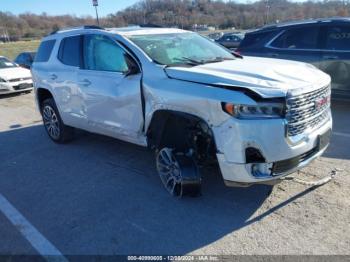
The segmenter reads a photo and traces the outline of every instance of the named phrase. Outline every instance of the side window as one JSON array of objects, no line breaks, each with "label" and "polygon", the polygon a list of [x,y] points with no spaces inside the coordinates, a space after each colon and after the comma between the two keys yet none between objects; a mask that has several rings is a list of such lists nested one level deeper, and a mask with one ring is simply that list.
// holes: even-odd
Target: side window
[{"label": "side window", "polygon": [[71,37],[67,37],[63,39],[62,38],[58,55],[58,58],[63,64],[71,66],[79,67],[81,63],[81,36],[73,36]]},{"label": "side window", "polygon": [[236,36],[231,35],[227,35],[224,39],[224,41],[236,41]]},{"label": "side window", "polygon": [[128,68],[125,58],[125,53],[123,49],[113,41],[107,37],[100,35],[85,35],[84,40],[84,55],[85,69],[90,70],[102,71],[123,72],[127,72]]},{"label": "side window", "polygon": [[350,26],[340,25],[336,25],[334,26],[329,26],[328,29],[326,36],[326,44],[325,49],[330,50],[346,50],[350,51]]},{"label": "side window", "polygon": [[45,41],[40,44],[37,54],[35,57],[35,62],[47,62],[49,59],[54,46],[56,41],[54,40],[47,40],[49,41]]},{"label": "side window", "polygon": [[273,37],[278,32],[274,31],[268,31],[266,32],[261,32],[249,33],[245,35],[240,45],[241,48],[245,48],[262,45],[259,43],[265,43]]},{"label": "side window", "polygon": [[270,44],[273,47],[288,49],[318,49],[318,42],[317,44],[318,38],[319,28],[318,26],[315,26],[311,27],[303,27],[292,29],[290,29],[286,31]]},{"label": "side window", "polygon": [[238,42],[240,41],[240,38],[237,36],[233,36],[233,41]]}]

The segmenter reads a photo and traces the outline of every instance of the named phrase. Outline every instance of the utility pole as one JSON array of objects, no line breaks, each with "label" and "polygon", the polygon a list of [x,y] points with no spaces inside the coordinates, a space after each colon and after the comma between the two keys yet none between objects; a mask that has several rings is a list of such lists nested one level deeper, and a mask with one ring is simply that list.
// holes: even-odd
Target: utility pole
[{"label": "utility pole", "polygon": [[269,0],[265,0],[265,5],[266,11],[265,9],[266,14],[265,21],[265,25],[268,24],[269,20],[269,13],[270,9]]},{"label": "utility pole", "polygon": [[95,9],[96,15],[97,26],[98,25],[100,25],[99,20],[98,12],[97,8],[98,6],[98,0],[93,0],[93,5]]}]

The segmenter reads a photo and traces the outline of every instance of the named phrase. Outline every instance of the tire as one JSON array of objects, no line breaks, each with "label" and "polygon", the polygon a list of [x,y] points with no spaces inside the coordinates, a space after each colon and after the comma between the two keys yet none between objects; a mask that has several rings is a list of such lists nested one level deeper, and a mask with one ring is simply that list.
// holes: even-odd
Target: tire
[{"label": "tire", "polygon": [[54,99],[50,98],[45,100],[44,100],[41,106],[41,112],[44,125],[46,131],[50,138],[56,143],[66,143],[72,140],[74,135],[74,128],[65,125],[62,120],[59,113],[56,105]]},{"label": "tire", "polygon": [[156,154],[156,162],[158,174],[165,188],[171,195],[176,197],[189,196],[195,197],[201,195],[201,179],[198,170],[197,166],[192,158],[181,153],[175,153],[175,150],[170,148],[164,147]]}]

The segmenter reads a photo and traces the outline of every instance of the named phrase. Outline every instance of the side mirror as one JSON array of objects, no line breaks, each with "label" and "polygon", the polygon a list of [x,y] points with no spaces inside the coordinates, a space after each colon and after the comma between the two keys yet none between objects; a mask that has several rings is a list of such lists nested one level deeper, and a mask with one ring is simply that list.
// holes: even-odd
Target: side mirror
[{"label": "side mirror", "polygon": [[138,74],[140,71],[137,65],[135,64],[131,65],[129,65],[129,68],[125,75],[127,76],[132,75]]},{"label": "side mirror", "polygon": [[126,54],[125,57],[126,62],[128,67],[128,69],[125,73],[125,76],[134,75],[139,73],[140,71],[139,67],[132,57],[130,55]]},{"label": "side mirror", "polygon": [[243,59],[243,56],[237,52],[235,51],[231,51],[231,54],[235,56],[237,58]]}]

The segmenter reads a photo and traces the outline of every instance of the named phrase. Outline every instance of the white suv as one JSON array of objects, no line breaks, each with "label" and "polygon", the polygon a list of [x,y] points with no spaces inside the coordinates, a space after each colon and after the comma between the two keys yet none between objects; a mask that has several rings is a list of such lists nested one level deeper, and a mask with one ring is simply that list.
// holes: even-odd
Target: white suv
[{"label": "white suv", "polygon": [[309,64],[282,60],[248,57],[242,57],[193,32],[176,29],[133,27],[126,28],[104,29],[92,26],[57,31],[43,39],[32,69],[37,102],[48,134],[54,142],[62,143],[70,140],[76,128],[117,138],[156,150],[156,164],[159,175],[166,189],[172,194],[178,196],[199,194],[201,177],[197,169],[211,163],[218,163],[225,183],[230,186],[245,186],[256,183],[275,183],[282,177],[302,168],[324,152],[328,144],[332,126],[330,107],[330,77]]}]

